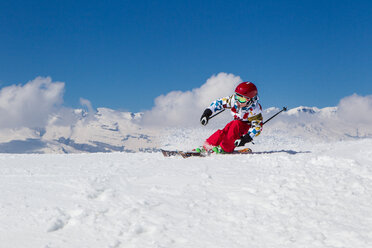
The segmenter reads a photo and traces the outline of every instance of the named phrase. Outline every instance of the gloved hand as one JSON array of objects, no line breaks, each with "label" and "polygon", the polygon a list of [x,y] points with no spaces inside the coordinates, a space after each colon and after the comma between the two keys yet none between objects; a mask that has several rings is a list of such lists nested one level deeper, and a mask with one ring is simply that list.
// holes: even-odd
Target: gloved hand
[{"label": "gloved hand", "polygon": [[243,146],[247,143],[251,142],[253,139],[249,136],[251,135],[247,134],[243,136],[239,139],[235,140],[234,144],[236,148],[237,147]]},{"label": "gloved hand", "polygon": [[205,126],[206,125],[207,125],[209,119],[213,112],[208,107],[203,113],[200,119],[201,124]]}]

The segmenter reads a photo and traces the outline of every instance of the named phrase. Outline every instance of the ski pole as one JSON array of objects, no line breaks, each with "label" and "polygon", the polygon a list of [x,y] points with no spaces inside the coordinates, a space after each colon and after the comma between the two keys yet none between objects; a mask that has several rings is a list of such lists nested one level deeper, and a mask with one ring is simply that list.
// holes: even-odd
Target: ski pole
[{"label": "ski pole", "polygon": [[[265,121],[264,121],[263,125],[265,124],[275,117],[279,114],[284,111],[287,111],[287,107],[283,107],[282,110],[281,110]],[[209,117],[209,120],[218,115],[226,110],[227,109],[224,109],[219,112]]]},{"label": "ski pole", "polygon": [[284,111],[287,111],[287,107],[283,107],[282,110],[281,110],[268,119],[269,120],[263,121],[265,122],[261,125],[263,125],[268,122],[279,114]]},{"label": "ski pole", "polygon": [[[275,114],[267,120],[261,125],[263,125],[275,117],[279,114],[284,111],[287,111],[287,107],[283,107],[282,110],[281,110]],[[251,142],[252,144],[256,144],[252,141]]]},{"label": "ski pole", "polygon": [[218,115],[226,110],[227,109],[224,109],[219,112],[209,117],[209,120]]}]

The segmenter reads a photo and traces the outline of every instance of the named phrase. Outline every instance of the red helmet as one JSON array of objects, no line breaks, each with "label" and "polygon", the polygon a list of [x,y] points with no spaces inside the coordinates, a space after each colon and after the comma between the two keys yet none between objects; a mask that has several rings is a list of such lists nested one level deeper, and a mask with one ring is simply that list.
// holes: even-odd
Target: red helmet
[{"label": "red helmet", "polygon": [[252,98],[254,98],[257,94],[258,92],[256,86],[251,82],[242,82],[236,87],[235,92],[236,93],[245,97]]}]

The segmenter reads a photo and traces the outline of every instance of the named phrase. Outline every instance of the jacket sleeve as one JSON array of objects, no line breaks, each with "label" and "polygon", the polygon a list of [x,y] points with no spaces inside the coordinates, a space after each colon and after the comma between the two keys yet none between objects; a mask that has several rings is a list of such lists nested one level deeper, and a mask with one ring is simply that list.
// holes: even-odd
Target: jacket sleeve
[{"label": "jacket sleeve", "polygon": [[221,98],[216,100],[217,101],[212,102],[210,106],[208,107],[213,113],[218,112],[224,109],[229,109],[231,108],[233,103],[232,99],[233,95],[232,96],[226,97]]},{"label": "jacket sleeve", "polygon": [[249,121],[251,126],[247,133],[252,139],[260,134],[262,130],[263,122],[262,109],[260,105],[258,105],[254,112],[255,112],[253,116],[249,117],[248,120]]}]

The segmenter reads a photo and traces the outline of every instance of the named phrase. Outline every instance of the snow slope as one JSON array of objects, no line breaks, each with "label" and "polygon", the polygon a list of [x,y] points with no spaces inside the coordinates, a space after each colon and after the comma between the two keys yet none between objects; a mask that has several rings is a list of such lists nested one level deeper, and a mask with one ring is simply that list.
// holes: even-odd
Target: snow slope
[{"label": "snow slope", "polygon": [[[0,154],[0,247],[27,248],[87,247],[91,248],[118,247],[211,247],[257,247],[261,248],[284,247],[351,247],[366,248],[372,247],[372,139],[359,139],[344,141],[318,142],[309,143],[293,138],[286,140],[269,135],[254,147],[255,155],[216,155],[205,158],[164,158],[159,152],[149,153],[128,153],[124,152],[80,154]],[[185,130],[180,137],[201,135]]]}]

